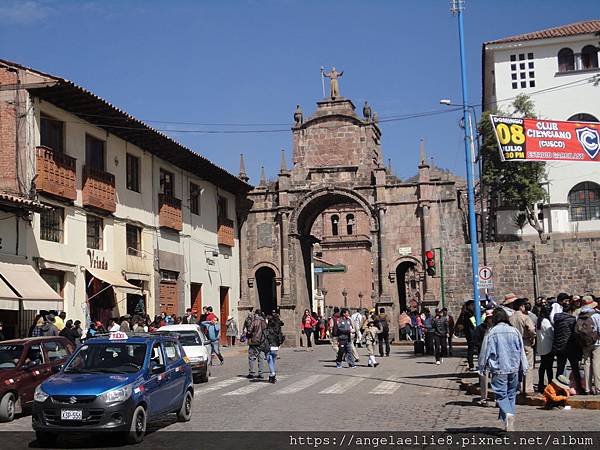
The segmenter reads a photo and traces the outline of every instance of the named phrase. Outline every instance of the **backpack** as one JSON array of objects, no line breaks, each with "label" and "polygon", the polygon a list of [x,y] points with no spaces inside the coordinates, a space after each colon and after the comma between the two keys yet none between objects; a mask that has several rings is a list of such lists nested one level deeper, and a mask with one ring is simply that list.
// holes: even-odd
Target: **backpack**
[{"label": "backpack", "polygon": [[389,333],[389,325],[387,319],[387,317],[381,317],[379,318],[379,322],[381,325],[381,329],[383,333]]},{"label": "backpack", "polygon": [[577,319],[574,331],[576,340],[579,345],[585,348],[593,345],[599,339],[598,331],[594,329],[594,322],[591,315],[592,314],[584,313],[579,315],[578,319]]}]

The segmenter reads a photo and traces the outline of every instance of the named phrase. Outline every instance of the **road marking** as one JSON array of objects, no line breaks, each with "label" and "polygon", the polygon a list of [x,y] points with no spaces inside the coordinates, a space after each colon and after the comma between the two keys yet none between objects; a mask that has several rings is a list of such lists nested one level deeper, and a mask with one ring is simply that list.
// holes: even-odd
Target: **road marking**
[{"label": "road marking", "polygon": [[200,393],[205,393],[214,391],[222,389],[230,386],[237,383],[245,380],[245,378],[239,377],[234,377],[236,378],[227,379],[214,383],[210,383],[195,389],[195,392]]},{"label": "road marking", "polygon": [[318,374],[320,375],[312,375],[305,378],[304,379],[285,387],[273,393],[275,394],[292,394],[298,392],[311,386],[316,383],[325,379],[331,375]]},{"label": "road marking", "polygon": [[345,392],[349,389],[363,381],[363,379],[358,377],[354,378],[355,377],[342,380],[327,388],[319,392],[321,394],[341,394]]},{"label": "road marking", "polygon": [[[248,395],[268,386],[272,385],[265,380],[261,381],[255,381],[251,382],[247,385],[230,392],[223,394],[224,396],[235,395]],[[277,376],[278,380],[286,379],[289,376]]]},{"label": "road marking", "polygon": [[401,387],[400,381],[403,377],[395,376],[387,378],[387,380],[381,383],[374,388],[369,392],[370,394],[381,395],[392,394]]}]

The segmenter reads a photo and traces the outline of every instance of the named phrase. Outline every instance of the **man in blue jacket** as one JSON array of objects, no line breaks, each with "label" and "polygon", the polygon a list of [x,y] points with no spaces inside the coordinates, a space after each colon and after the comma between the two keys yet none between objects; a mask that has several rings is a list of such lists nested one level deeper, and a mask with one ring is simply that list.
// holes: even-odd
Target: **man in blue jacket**
[{"label": "man in blue jacket", "polygon": [[214,314],[212,320],[208,321],[203,321],[202,324],[207,331],[207,336],[210,341],[211,347],[211,361],[212,359],[212,354],[216,355],[220,361],[220,364],[223,365],[224,358],[221,354],[220,349],[220,345],[219,341],[220,337],[220,326],[218,323],[218,319]]}]

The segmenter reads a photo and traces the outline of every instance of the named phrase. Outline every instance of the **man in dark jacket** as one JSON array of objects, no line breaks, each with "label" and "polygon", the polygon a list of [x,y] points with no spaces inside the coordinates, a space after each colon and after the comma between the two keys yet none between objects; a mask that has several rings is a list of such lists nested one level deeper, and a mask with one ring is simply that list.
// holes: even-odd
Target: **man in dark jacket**
[{"label": "man in dark jacket", "polygon": [[353,327],[352,320],[350,319],[349,310],[346,308],[342,308],[340,318],[337,323],[336,331],[336,335],[338,339],[338,351],[336,361],[336,367],[341,369],[343,360],[346,359],[350,368],[354,368],[356,366],[352,352],[350,347],[351,343],[351,334]]},{"label": "man in dark jacket", "polygon": [[576,322],[573,305],[565,304],[562,313],[557,313],[554,317],[554,335],[552,352],[557,355],[557,375],[564,375],[567,360],[569,361],[572,373],[575,380],[578,392],[582,390],[579,365],[582,355],[582,351],[580,347],[576,342],[574,330]]},{"label": "man in dark jacket", "polygon": [[265,355],[261,348],[261,345],[263,341],[263,333],[266,327],[266,322],[262,312],[256,309],[253,319],[247,332],[248,342],[248,353],[249,371],[248,378],[250,379],[255,378],[255,369],[257,358],[258,360],[258,365],[257,378],[262,379],[265,361]]},{"label": "man in dark jacket", "polygon": [[379,316],[378,318],[379,328],[381,331],[378,336],[379,351],[380,357],[384,357],[384,343],[385,345],[385,356],[389,357],[390,352],[389,335],[389,321],[384,307],[379,308]]}]

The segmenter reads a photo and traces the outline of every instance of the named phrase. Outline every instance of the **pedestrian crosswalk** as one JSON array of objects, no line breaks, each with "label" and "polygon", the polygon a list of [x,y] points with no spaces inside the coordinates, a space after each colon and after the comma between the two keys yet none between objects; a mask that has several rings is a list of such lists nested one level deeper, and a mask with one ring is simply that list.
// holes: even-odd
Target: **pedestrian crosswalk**
[{"label": "pedestrian crosswalk", "polygon": [[342,394],[351,392],[356,388],[374,395],[390,395],[396,393],[403,385],[401,376],[393,376],[381,377],[373,373],[373,377],[357,374],[348,375],[316,374],[309,374],[300,373],[292,375],[277,375],[278,383],[274,385],[265,381],[249,380],[244,377],[238,376],[218,381],[213,379],[206,384],[200,386],[196,385],[196,396],[215,392],[219,395],[230,397],[249,396],[253,394],[264,395],[291,395],[308,391],[320,394]]}]

